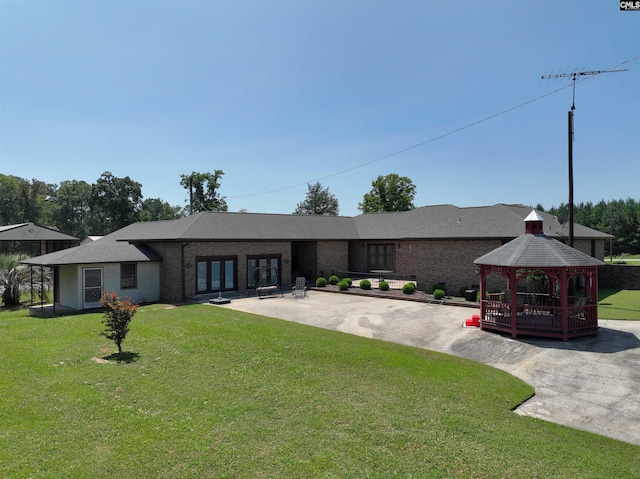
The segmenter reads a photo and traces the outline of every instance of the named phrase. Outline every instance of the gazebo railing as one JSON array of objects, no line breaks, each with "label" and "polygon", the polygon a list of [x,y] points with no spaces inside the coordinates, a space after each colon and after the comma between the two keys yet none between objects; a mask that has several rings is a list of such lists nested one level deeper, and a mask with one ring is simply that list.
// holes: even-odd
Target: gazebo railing
[{"label": "gazebo railing", "polygon": [[[526,302],[517,305],[516,328],[521,331],[536,331],[554,333],[559,333],[563,332],[562,321],[562,307],[555,301],[548,301],[533,301],[544,304],[530,304]],[[592,330],[597,327],[597,305],[587,302],[586,298],[571,298],[573,304],[568,307],[568,331]],[[500,295],[490,295],[490,299],[483,300],[484,316],[482,325],[506,331],[512,327],[511,309],[512,305],[504,301],[499,300]]]}]

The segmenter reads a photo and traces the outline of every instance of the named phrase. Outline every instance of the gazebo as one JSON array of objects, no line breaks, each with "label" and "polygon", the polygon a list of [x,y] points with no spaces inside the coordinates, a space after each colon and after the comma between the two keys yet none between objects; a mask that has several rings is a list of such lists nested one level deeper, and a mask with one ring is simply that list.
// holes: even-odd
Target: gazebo
[{"label": "gazebo", "polygon": [[[560,338],[564,341],[580,336],[597,335],[598,267],[604,263],[544,234],[543,229],[543,219],[533,210],[525,219],[525,234],[478,258],[473,262],[479,266],[481,304],[480,325],[482,329],[509,332],[514,339],[520,335]],[[493,274],[499,274],[507,282],[504,291],[489,292],[487,286]],[[584,288],[584,294],[576,294],[578,287]]]}]

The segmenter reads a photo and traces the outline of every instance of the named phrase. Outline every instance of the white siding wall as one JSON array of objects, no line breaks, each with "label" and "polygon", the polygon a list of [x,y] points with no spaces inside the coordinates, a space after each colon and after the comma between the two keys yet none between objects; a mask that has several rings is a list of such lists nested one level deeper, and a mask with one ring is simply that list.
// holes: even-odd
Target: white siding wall
[{"label": "white siding wall", "polygon": [[158,301],[160,297],[160,270],[158,262],[147,262],[143,263],[137,263],[137,288],[120,289],[120,263],[100,265],[104,268],[104,289],[110,291],[115,291],[121,299],[127,297],[136,303],[142,303]]},{"label": "white siding wall", "polygon": [[79,274],[78,273],[78,265],[72,265],[68,266],[61,266],[59,269],[59,304],[63,306],[77,310],[83,306],[78,301],[78,293],[83,285],[78,283]]},{"label": "white siding wall", "polygon": [[153,302],[160,300],[160,266],[158,262],[146,262],[137,264],[137,288],[127,289],[120,289],[120,263],[111,263],[76,265],[60,267],[60,305],[78,310],[83,309],[83,269],[88,268],[103,268],[103,290],[115,291],[120,298],[129,297],[136,303]]}]

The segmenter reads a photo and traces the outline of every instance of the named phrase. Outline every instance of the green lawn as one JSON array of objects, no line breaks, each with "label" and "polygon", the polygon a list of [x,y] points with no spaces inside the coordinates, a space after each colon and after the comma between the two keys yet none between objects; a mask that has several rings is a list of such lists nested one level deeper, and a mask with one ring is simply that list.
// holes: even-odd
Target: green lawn
[{"label": "green lawn", "polygon": [[598,314],[598,319],[638,320],[640,320],[640,290],[599,289]]},{"label": "green lawn", "polygon": [[496,369],[456,357],[204,305],[190,305],[168,310],[159,304],[139,309],[123,348],[130,352],[118,360],[112,356],[116,347],[99,335],[102,327],[99,313],[46,319],[28,317],[24,310],[0,312],[0,478],[251,478],[262,477],[303,478],[632,478],[640,474],[640,447],[516,414],[510,410],[533,393],[524,382]]},{"label": "green lawn", "polygon": [[613,257],[613,262],[609,256],[604,257],[606,263],[621,264],[627,264],[631,265],[640,266],[640,255],[635,255],[626,254],[622,255]]}]

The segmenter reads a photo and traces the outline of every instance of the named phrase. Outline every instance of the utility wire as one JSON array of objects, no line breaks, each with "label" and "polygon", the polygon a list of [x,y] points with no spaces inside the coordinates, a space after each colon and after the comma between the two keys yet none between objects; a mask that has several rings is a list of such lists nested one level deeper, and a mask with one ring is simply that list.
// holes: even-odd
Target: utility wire
[{"label": "utility wire", "polygon": [[[562,87],[502,111],[440,135],[387,155],[362,163],[346,169],[342,170],[311,180],[289,186],[251,194],[225,197],[230,199],[237,198],[243,198],[259,196],[274,193],[291,189],[343,174],[399,155],[460,132],[513,111],[572,87],[572,82]],[[640,58],[640,54],[613,66],[607,69],[613,69],[636,60]],[[591,79],[593,77],[583,77],[576,81],[581,82]]]}]

